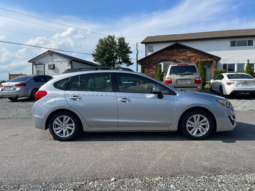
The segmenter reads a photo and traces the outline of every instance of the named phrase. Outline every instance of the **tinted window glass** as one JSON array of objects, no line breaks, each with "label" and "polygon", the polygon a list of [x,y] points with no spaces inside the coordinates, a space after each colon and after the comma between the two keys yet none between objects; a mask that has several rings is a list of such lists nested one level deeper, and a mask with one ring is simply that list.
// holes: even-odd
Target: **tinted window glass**
[{"label": "tinted window glass", "polygon": [[35,77],[34,80],[36,82],[46,82],[46,79],[42,76],[37,76],[39,77]]},{"label": "tinted window glass", "polygon": [[234,72],[235,70],[235,64],[228,64],[228,72]]},{"label": "tinted window glass", "polygon": [[157,86],[161,88],[163,94],[169,94],[169,90],[165,87],[161,85],[156,83],[153,81],[143,77],[137,75],[125,74],[116,74],[117,81],[118,87],[120,92],[135,93],[141,93],[152,94],[153,92],[153,87],[155,87]]},{"label": "tinted window glass", "polygon": [[77,77],[74,77],[71,83],[69,90],[78,91],[80,90],[80,76],[75,76]]},{"label": "tinted window glass", "polygon": [[230,44],[231,47],[235,47],[236,45],[236,41],[231,41]]},{"label": "tinted window glass", "polygon": [[237,67],[237,71],[244,71],[244,68],[245,64],[238,64]]},{"label": "tinted window glass", "polygon": [[237,42],[237,46],[247,46],[247,40],[240,40],[238,41]]},{"label": "tinted window glass", "polygon": [[61,90],[66,90],[69,79],[68,77],[67,79],[61,80],[57,82],[54,83],[54,87]]},{"label": "tinted window glass", "polygon": [[221,80],[225,77],[223,75],[219,75],[216,79],[217,80]]},{"label": "tinted window glass", "polygon": [[111,74],[107,73],[99,73],[97,74],[92,74],[82,75],[80,81],[81,79],[81,90],[84,91],[93,91],[108,92],[112,92],[112,85]]},{"label": "tinted window glass", "polygon": [[229,79],[252,79],[254,78],[249,75],[243,74],[229,74],[231,75],[227,75]]},{"label": "tinted window glass", "polygon": [[44,76],[46,82],[47,82],[53,78],[49,76]]},{"label": "tinted window glass", "polygon": [[248,46],[253,46],[253,40],[248,40]]},{"label": "tinted window glass", "polygon": [[18,77],[11,80],[8,82],[17,82],[26,81],[31,77],[27,76],[21,76],[23,77]]},{"label": "tinted window glass", "polygon": [[197,72],[195,66],[172,66],[171,68],[170,75],[190,75],[197,74]]}]

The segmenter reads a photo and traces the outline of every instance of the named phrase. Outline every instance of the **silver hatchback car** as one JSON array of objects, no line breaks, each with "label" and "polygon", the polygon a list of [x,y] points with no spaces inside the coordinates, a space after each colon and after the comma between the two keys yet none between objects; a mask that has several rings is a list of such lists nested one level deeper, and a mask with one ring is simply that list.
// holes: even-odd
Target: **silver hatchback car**
[{"label": "silver hatchback car", "polygon": [[38,89],[52,78],[51,76],[43,75],[26,75],[28,76],[23,76],[17,77],[7,82],[3,83],[2,84],[0,87],[0,97],[6,97],[10,99],[12,101],[16,101],[18,98],[23,97],[28,97],[34,100],[35,100],[35,96]]},{"label": "silver hatchback car", "polygon": [[178,129],[186,136],[191,139],[204,139],[208,137],[215,131],[226,131],[233,130],[236,125],[234,109],[229,101],[222,97],[205,93],[189,92],[180,91],[169,86],[144,74],[117,68],[110,68],[109,70],[97,68],[91,68],[84,71],[76,69],[71,69],[66,73],[59,75],[49,82],[41,87],[36,95],[36,102],[32,109],[33,120],[35,127],[44,130],[49,129],[54,139],[64,141],[71,140],[75,138],[81,130],[89,132],[154,131],[177,131]]},{"label": "silver hatchback car", "polygon": [[202,83],[200,73],[199,75],[198,69],[196,65],[192,63],[175,63],[177,64],[173,64],[169,65],[168,69],[164,77],[164,82],[169,85],[177,89],[188,91],[197,91],[197,92],[201,91],[202,88],[201,83]]}]

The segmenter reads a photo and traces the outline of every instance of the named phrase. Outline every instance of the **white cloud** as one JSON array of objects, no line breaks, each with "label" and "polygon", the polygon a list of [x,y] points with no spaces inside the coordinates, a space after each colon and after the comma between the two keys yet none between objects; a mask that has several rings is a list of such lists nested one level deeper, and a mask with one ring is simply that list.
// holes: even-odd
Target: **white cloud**
[{"label": "white cloud", "polygon": [[5,38],[5,36],[0,36],[0,40],[4,40]]},{"label": "white cloud", "polygon": [[[196,0],[186,0],[171,9],[154,12],[145,12],[134,15],[128,15],[123,18],[117,18],[114,20],[105,20],[99,24],[94,21],[84,20],[73,16],[65,15],[55,15],[50,18],[59,18],[54,21],[77,27],[87,29],[85,30],[79,30],[73,27],[67,28],[63,31],[8,19],[3,17],[1,19],[0,28],[6,28],[6,29],[23,33],[35,35],[39,37],[33,37],[4,32],[4,36],[0,36],[0,39],[4,39],[7,41],[11,41],[52,48],[71,50],[77,52],[91,53],[97,42],[99,37],[104,37],[104,36],[92,33],[94,31],[105,34],[115,34],[115,36],[123,36],[128,40],[140,42],[147,36],[206,31],[225,30],[247,28],[255,27],[255,23],[254,18],[238,18],[233,12],[239,12],[238,7],[233,7],[230,0],[216,0],[212,1]],[[16,46],[0,43],[0,81],[4,73],[13,72],[31,73],[31,65],[27,61],[36,56],[48,50],[42,49]],[[87,60],[93,61],[93,57],[80,54],[71,54]],[[46,16],[28,12],[23,10],[12,8],[18,11],[44,18]],[[140,45],[139,59],[144,56],[144,46]],[[58,28],[63,28],[63,26],[53,25],[50,23],[40,21],[40,23]],[[130,57],[135,58],[135,46],[131,46],[133,53]],[[17,18],[17,15],[12,16]],[[134,42],[129,43],[134,45]],[[26,17],[24,20],[28,20]]]}]

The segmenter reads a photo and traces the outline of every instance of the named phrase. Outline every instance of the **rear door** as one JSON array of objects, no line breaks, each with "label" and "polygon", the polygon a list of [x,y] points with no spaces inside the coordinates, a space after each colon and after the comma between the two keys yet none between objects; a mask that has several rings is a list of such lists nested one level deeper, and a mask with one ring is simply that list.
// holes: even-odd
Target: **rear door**
[{"label": "rear door", "polygon": [[213,90],[219,92],[220,85],[222,84],[222,79],[223,81],[224,77],[221,73],[215,80],[215,81],[212,85]]},{"label": "rear door", "polygon": [[116,94],[113,90],[112,77],[111,73],[95,73],[93,74],[86,74],[72,77],[71,82],[70,80],[69,86],[65,93],[65,97],[67,102],[72,108],[76,110],[82,115],[89,127],[117,127],[117,107]]},{"label": "rear door", "polygon": [[46,78],[45,80],[44,76],[38,76],[34,77],[34,80],[35,84],[31,84],[35,86],[34,89],[35,87],[39,89],[40,87],[46,83]]},{"label": "rear door", "polygon": [[[169,89],[149,79],[135,74],[118,73],[116,74],[117,90],[118,112],[118,127],[148,128],[164,129],[168,130],[171,124],[174,113],[174,99]],[[163,99],[159,99],[156,94],[152,94],[152,88],[156,86],[161,88],[164,95]]]}]

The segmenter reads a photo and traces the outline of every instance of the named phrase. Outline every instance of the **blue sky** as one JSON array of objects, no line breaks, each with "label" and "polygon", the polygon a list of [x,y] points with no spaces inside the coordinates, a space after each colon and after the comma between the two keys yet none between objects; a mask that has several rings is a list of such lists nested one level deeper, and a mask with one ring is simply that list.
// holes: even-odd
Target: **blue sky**
[{"label": "blue sky", "polygon": [[[140,42],[147,36],[184,33],[223,30],[255,28],[255,1],[251,0],[170,0],[131,0],[127,1],[115,0],[53,0],[0,0],[0,7],[51,20],[73,26],[105,34],[113,34],[117,36],[124,36],[127,40],[131,40],[130,44],[133,51],[131,58],[135,58],[135,42]],[[0,9],[0,40],[31,44],[35,45],[88,53],[92,52],[99,38],[104,36],[43,21],[3,10]],[[27,61],[41,53],[45,52],[45,49],[38,49],[0,43],[0,79],[7,79],[8,73],[31,73],[31,65]],[[90,55],[72,54],[74,56],[92,61],[94,60]],[[139,44],[139,58],[144,57],[144,45]],[[50,27],[42,26],[21,21],[16,19],[39,23]],[[27,34],[25,35],[4,31],[7,30]],[[135,69],[135,64],[130,68]],[[54,27],[59,29],[49,28]],[[13,17],[14,19],[6,17]]]}]

